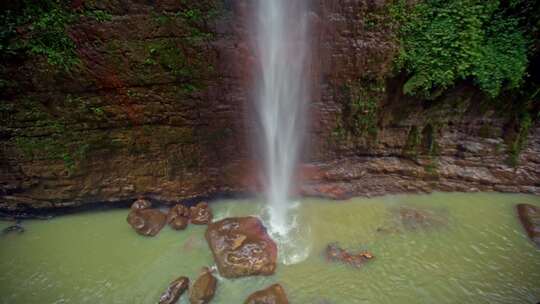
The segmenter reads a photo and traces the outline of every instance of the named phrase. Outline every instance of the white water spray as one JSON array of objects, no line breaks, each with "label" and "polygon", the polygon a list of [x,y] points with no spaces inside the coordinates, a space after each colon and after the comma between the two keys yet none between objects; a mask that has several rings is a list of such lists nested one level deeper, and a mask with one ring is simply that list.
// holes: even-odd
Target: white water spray
[{"label": "white water spray", "polygon": [[261,142],[265,163],[266,197],[268,204],[270,230],[275,234],[285,236],[293,227],[293,218],[287,214],[291,206],[291,197],[300,149],[303,141],[306,106],[308,95],[309,76],[307,66],[309,59],[308,18],[306,0],[259,0],[257,11],[257,34],[256,39],[258,55],[260,62],[260,74],[257,101],[257,112],[262,131]]}]

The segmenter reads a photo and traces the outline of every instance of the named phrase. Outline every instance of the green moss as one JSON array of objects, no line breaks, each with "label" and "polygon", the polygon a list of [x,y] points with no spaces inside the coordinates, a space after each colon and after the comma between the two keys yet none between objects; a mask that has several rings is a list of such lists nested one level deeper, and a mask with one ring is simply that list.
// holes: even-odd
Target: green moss
[{"label": "green moss", "polygon": [[419,149],[421,144],[421,135],[419,131],[417,126],[412,126],[408,133],[407,139],[402,153],[405,156],[412,159],[417,159],[419,153]]},{"label": "green moss", "polygon": [[340,90],[340,99],[342,110],[333,134],[338,137],[354,141],[356,138],[365,139],[372,142],[376,139],[378,131],[379,105],[379,100],[382,94],[385,90],[384,84],[380,81],[364,80],[359,83],[345,86]]},{"label": "green moss", "polygon": [[521,116],[519,122],[518,132],[510,142],[508,146],[508,163],[512,166],[516,167],[519,163],[519,157],[527,144],[529,132],[533,122],[529,113],[525,111]]}]

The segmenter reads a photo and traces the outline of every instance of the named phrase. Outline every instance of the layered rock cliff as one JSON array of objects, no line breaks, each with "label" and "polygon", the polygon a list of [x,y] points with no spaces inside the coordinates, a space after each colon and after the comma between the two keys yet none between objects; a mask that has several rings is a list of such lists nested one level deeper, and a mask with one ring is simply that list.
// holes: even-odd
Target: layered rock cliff
[{"label": "layered rock cliff", "polygon": [[[198,1],[211,16],[191,17],[198,8],[177,1],[99,0],[74,3],[111,13],[110,21],[82,18],[68,28],[81,63],[69,73],[53,68],[41,57],[6,63],[2,73],[11,83],[2,95],[0,142],[0,210],[20,211],[29,208],[50,208],[129,200],[142,195],[169,202],[223,193],[245,193],[257,189],[256,164],[247,139],[255,125],[250,114],[252,76],[256,63],[250,47],[250,1]],[[389,193],[444,191],[499,191],[540,193],[540,126],[532,126],[518,162],[508,163],[508,137],[516,128],[502,115],[482,105],[483,96],[465,83],[434,102],[405,97],[401,91],[403,80],[392,72],[392,62],[398,48],[393,26],[383,1],[357,0],[353,1],[313,0],[312,22],[314,59],[309,77],[314,79],[310,109],[310,135],[304,159],[300,189],[302,194],[342,198],[354,195],[377,195]]]}]

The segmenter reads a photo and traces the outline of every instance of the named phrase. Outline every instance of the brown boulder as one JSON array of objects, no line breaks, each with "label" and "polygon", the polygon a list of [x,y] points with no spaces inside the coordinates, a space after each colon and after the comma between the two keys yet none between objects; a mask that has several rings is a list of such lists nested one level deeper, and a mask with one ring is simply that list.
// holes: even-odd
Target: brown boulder
[{"label": "brown boulder", "polygon": [[204,225],[210,223],[212,219],[212,213],[210,208],[209,207],[208,203],[204,202],[202,202],[197,204],[197,205],[190,208],[190,219],[192,224],[200,225]]},{"label": "brown boulder", "polygon": [[134,210],[143,209],[147,209],[151,207],[152,205],[150,201],[140,198],[139,198],[131,205],[131,209]]},{"label": "brown boulder", "polygon": [[127,221],[137,233],[147,236],[155,236],[163,228],[166,223],[167,216],[163,213],[158,210],[154,209],[137,209],[131,211],[127,217]]},{"label": "brown boulder", "polygon": [[228,218],[208,225],[205,236],[211,250],[213,254],[220,273],[223,277],[231,278],[255,275],[269,275],[273,274],[276,268],[277,250],[277,246],[267,233],[266,229],[258,218],[252,217],[239,217],[235,218]]},{"label": "brown boulder", "polygon": [[339,247],[337,244],[333,243],[328,245],[326,249],[326,259],[330,261],[336,261],[345,263],[355,267],[360,267],[368,261],[374,258],[374,257],[371,253],[366,251],[356,254],[352,254],[345,250]]},{"label": "brown boulder", "polygon": [[161,295],[160,299],[159,304],[172,304],[176,303],[182,294],[188,289],[189,285],[189,279],[186,277],[180,277],[169,284],[169,286],[165,292]]},{"label": "brown boulder", "polygon": [[540,207],[535,206],[530,204],[518,204],[516,207],[520,221],[527,233],[529,237],[536,245],[540,247]]},{"label": "brown boulder", "polygon": [[176,230],[181,230],[186,228],[188,224],[189,220],[190,212],[188,208],[184,206],[179,204],[180,205],[176,205],[169,210],[167,217],[167,221],[171,227],[172,228]]},{"label": "brown boulder", "polygon": [[248,297],[244,303],[245,304],[288,304],[289,302],[283,288],[280,284],[273,284],[267,288],[259,291],[255,292]]},{"label": "brown boulder", "polygon": [[204,304],[209,302],[214,296],[217,285],[217,280],[211,273],[209,269],[205,267],[202,272],[193,285],[190,290],[190,304]]}]

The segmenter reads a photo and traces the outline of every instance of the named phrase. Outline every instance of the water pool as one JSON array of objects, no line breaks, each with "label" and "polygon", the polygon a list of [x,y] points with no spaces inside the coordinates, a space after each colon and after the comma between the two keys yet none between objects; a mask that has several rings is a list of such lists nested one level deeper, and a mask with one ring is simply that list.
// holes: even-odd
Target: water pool
[{"label": "water pool", "polygon": [[[306,199],[299,203],[296,210],[299,236],[294,243],[307,255],[295,264],[279,264],[275,276],[253,277],[232,280],[219,278],[217,293],[212,303],[220,304],[242,303],[249,294],[278,281],[284,286],[291,302],[299,304],[407,303],[536,303],[540,301],[540,251],[526,236],[515,215],[514,204],[528,203],[540,206],[540,197],[524,195],[485,193],[472,194],[456,193],[437,193],[426,195],[404,195],[373,198],[357,198],[342,202]],[[112,210],[64,216],[45,221],[24,221],[25,233],[0,236],[0,303],[156,303],[170,281],[182,275],[195,279],[201,267],[214,265],[213,259],[203,236],[206,227],[190,225],[186,231],[175,231],[166,226],[154,239],[137,235],[126,222],[127,210]],[[367,249],[377,257],[359,269],[325,260],[323,253],[327,243],[338,242],[342,247],[355,251]],[[261,214],[263,205],[253,200],[228,200],[211,204],[215,217]],[[419,227],[400,218],[400,210],[420,210],[433,216],[433,221]],[[0,222],[0,229],[9,226],[8,222]],[[188,303],[185,294],[178,303]]]}]

